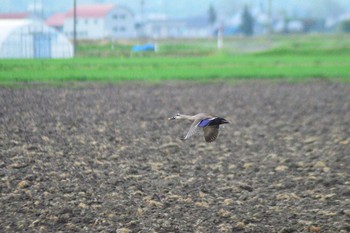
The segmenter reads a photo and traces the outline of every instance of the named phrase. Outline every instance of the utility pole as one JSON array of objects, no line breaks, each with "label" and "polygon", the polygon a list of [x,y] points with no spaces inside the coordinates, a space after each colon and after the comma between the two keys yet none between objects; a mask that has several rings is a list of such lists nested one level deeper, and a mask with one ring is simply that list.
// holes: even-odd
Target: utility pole
[{"label": "utility pole", "polygon": [[35,17],[37,17],[37,13],[36,9],[37,5],[37,1],[35,0],[34,0],[34,4],[33,8],[32,13]]},{"label": "utility pole", "polygon": [[35,18],[36,19],[41,19],[41,21],[44,17],[43,12],[43,1],[41,0],[37,1],[39,0],[33,0],[31,4],[30,4],[28,9],[31,13],[31,16]]},{"label": "utility pole", "polygon": [[140,28],[140,33],[141,31],[140,35],[142,39],[145,37],[145,14],[144,16],[145,1],[143,0],[140,1],[141,9],[141,13]]},{"label": "utility pole", "polygon": [[269,21],[268,30],[269,34],[272,34],[272,0],[268,0],[268,13]]},{"label": "utility pole", "polygon": [[74,56],[76,55],[77,45],[77,38],[76,25],[77,13],[76,4],[76,0],[74,0],[73,9],[73,42]]},{"label": "utility pole", "polygon": [[40,18],[43,19],[44,19],[44,8],[43,1],[41,0],[41,4],[40,13]]},{"label": "utility pole", "polygon": [[144,16],[144,7],[145,3],[144,0],[142,0],[140,1],[141,9],[141,20],[143,20]]},{"label": "utility pole", "polygon": [[222,49],[223,45],[223,27],[221,23],[220,23],[217,30],[217,49],[220,49],[218,50]]}]

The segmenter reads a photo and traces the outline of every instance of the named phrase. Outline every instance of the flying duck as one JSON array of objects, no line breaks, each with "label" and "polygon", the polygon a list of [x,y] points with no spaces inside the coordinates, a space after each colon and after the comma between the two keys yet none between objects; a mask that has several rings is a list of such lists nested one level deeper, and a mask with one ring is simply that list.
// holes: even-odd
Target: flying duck
[{"label": "flying duck", "polygon": [[182,119],[186,119],[194,121],[193,122],[188,132],[184,138],[182,140],[186,140],[196,133],[197,130],[201,128],[203,129],[205,141],[209,143],[210,142],[212,142],[217,138],[219,130],[219,125],[229,123],[226,119],[205,113],[199,113],[193,116],[178,113],[172,117],[168,118],[168,120]]}]

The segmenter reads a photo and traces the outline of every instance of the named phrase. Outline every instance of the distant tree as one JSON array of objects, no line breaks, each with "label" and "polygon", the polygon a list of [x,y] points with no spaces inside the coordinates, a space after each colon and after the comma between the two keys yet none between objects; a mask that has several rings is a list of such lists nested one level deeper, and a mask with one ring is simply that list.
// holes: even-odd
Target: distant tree
[{"label": "distant tree", "polygon": [[253,33],[254,20],[247,6],[245,6],[244,9],[242,16],[242,20],[241,22],[240,29],[243,34],[247,36],[251,36]]},{"label": "distant tree", "polygon": [[342,32],[350,33],[350,20],[344,20],[346,21],[342,21],[340,27]]},{"label": "distant tree", "polygon": [[211,4],[208,10],[208,18],[210,25],[214,25],[217,19],[217,14],[215,9],[212,4]]}]

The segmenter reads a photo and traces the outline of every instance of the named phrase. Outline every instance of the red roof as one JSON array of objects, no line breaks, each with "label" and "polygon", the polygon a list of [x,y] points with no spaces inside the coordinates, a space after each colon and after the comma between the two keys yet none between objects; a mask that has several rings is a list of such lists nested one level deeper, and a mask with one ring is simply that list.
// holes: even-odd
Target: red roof
[{"label": "red roof", "polygon": [[[117,5],[113,4],[98,4],[92,5],[94,4],[90,5],[78,5],[77,8],[77,17],[80,18],[100,18],[105,16]],[[75,10],[71,9],[67,12],[66,17],[68,18],[72,18]]]},{"label": "red roof", "polygon": [[30,13],[25,12],[22,12],[18,13],[6,13],[0,14],[0,19],[23,19],[30,18]]},{"label": "red roof", "polygon": [[49,26],[63,26],[64,24],[65,14],[63,13],[59,13],[55,14],[51,16],[46,20],[46,24]]}]

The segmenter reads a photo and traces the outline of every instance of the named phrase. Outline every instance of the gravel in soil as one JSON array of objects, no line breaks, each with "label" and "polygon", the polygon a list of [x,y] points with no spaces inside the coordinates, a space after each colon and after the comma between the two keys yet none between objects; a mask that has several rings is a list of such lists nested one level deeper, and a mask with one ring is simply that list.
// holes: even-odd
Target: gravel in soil
[{"label": "gravel in soil", "polygon": [[[317,81],[295,84],[252,81],[233,85],[223,83],[207,84],[181,83],[166,83],[158,85],[125,84],[115,85],[92,84],[75,88],[33,86],[25,88],[0,88],[0,192],[0,230],[6,232],[212,232],[350,232],[350,85]],[[180,138],[186,134],[191,122],[168,122],[166,118],[177,112],[191,114],[202,112],[216,113],[232,123],[221,127],[218,139],[212,144],[205,143],[201,133],[183,143]]]}]

